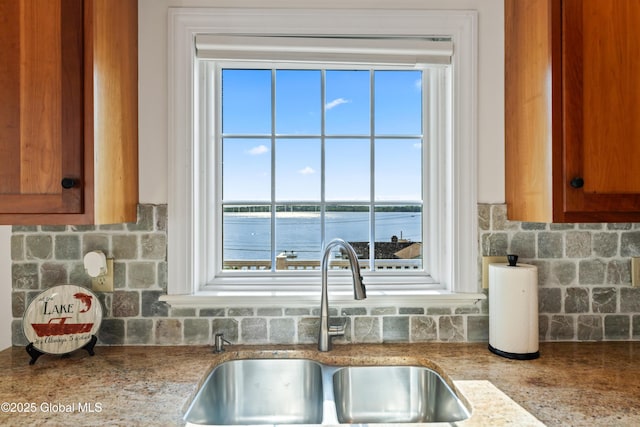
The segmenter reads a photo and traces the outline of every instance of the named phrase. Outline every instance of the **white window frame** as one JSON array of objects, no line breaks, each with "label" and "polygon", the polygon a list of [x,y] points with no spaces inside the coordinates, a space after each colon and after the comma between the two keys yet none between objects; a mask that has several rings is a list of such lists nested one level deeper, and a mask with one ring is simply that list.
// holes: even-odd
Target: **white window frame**
[{"label": "white window frame", "polygon": [[[311,285],[316,284],[319,271],[231,271],[223,269],[220,255],[223,249],[221,239],[207,239],[205,253],[200,254],[200,258],[207,261],[202,270],[205,275],[198,280],[202,291],[234,290],[239,285],[244,289],[261,290],[266,286],[273,291],[300,291]],[[432,247],[441,247],[441,230],[445,221],[440,212],[431,210],[422,213],[422,234],[429,236],[429,245],[422,258],[422,267],[418,270],[360,270],[370,291],[385,290],[392,284],[394,290],[429,289],[443,290],[444,286],[437,278],[441,277],[442,259]],[[422,67],[424,87],[429,87],[429,93],[422,95],[424,126],[428,131],[422,140],[433,141],[445,139],[444,133],[447,125],[440,110],[449,108],[449,72],[441,66]],[[220,87],[221,80],[217,73],[219,68],[261,67],[252,61],[240,62],[236,61],[218,62],[205,60],[200,62],[200,75],[207,76],[200,79],[207,88],[198,92],[202,98],[199,109],[199,117],[220,117],[220,112],[214,107],[219,94],[215,87]],[[221,171],[209,166],[205,170],[208,177],[201,192],[205,204],[215,211],[199,216],[199,228],[207,231],[197,234],[211,236],[222,229],[223,217],[220,211],[222,178]],[[445,168],[440,167],[446,160],[439,144],[424,144],[422,164],[422,174],[429,177],[430,188],[423,188],[422,206],[436,206],[444,201],[438,199],[443,191],[435,191],[445,180]],[[221,140],[220,127],[211,122],[202,124],[199,152],[209,159],[207,165],[217,165],[222,163],[220,147],[213,150],[207,149]],[[286,63],[279,64],[271,63],[263,64],[263,68],[286,69],[340,69],[340,65],[328,64],[323,67],[301,61],[305,65]],[[331,272],[339,277],[331,280],[332,285],[342,284],[344,293],[349,293],[350,276],[348,272]],[[417,70],[413,68],[376,66],[376,70]],[[394,203],[374,201],[373,205],[388,205]],[[350,205],[350,201],[325,203]],[[417,201],[407,200],[398,203],[413,204]],[[347,66],[348,70],[357,69],[357,66]],[[436,111],[437,115],[431,116],[430,111]],[[370,71],[369,66],[359,69]],[[199,212],[206,212],[205,205]],[[393,139],[394,135],[384,135]],[[406,135],[396,135],[400,139]]]},{"label": "white window frame", "polygon": [[199,213],[204,200],[199,180],[206,179],[206,157],[199,154],[198,145],[202,128],[194,125],[199,106],[194,97],[201,82],[197,76],[194,42],[197,34],[260,35],[345,35],[398,37],[449,36],[455,47],[451,65],[452,121],[442,136],[452,142],[441,154],[446,164],[445,185],[450,191],[443,192],[440,188],[430,189],[444,207],[442,217],[431,216],[429,227],[443,227],[440,247],[444,248],[437,263],[438,278],[444,289],[437,291],[393,285],[393,291],[381,290],[367,299],[376,304],[377,295],[388,304],[406,299],[416,303],[416,295],[439,302],[482,299],[478,286],[477,197],[477,11],[414,10],[288,9],[181,8],[169,8],[168,54],[169,155],[168,246],[168,295],[162,299],[174,305],[223,305],[242,300],[243,304],[288,305],[317,299],[314,291],[311,296],[279,289],[282,279],[275,276],[255,287],[242,286],[243,292],[231,286],[222,288],[220,292],[204,292],[200,290],[201,278],[206,277],[206,269],[197,254],[206,253],[206,240],[197,238],[202,222]]}]

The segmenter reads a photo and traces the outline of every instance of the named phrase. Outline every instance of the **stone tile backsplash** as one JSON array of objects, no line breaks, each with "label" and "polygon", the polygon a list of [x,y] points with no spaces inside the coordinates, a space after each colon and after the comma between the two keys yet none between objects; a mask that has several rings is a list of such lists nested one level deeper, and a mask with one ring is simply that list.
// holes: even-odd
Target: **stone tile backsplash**
[{"label": "stone tile backsplash", "polygon": [[[60,283],[72,283],[90,287],[89,277],[85,274],[82,259],[86,252],[100,249],[115,260],[115,292],[99,294],[105,313],[98,339],[102,345],[180,345],[211,344],[212,334],[222,331],[231,342],[250,344],[275,343],[280,344],[315,343],[317,339],[319,305],[292,307],[173,308],[159,300],[167,288],[167,205],[139,205],[137,223],[102,226],[14,226],[11,240],[12,272],[13,344],[27,345],[22,330],[22,317],[26,306],[42,290]],[[640,288],[631,288],[630,256],[640,256],[640,224],[546,224],[511,222],[507,220],[505,205],[480,204],[478,246],[482,255],[504,255],[517,252],[521,261],[539,266],[540,340],[580,341],[640,339]],[[378,307],[344,306],[332,307],[332,316],[346,324],[346,334],[334,341],[361,343],[439,341],[443,342],[488,341],[488,311],[486,302],[473,305],[448,306],[388,305]]]},{"label": "stone tile backsplash", "polygon": [[482,255],[504,255],[508,253],[518,254],[521,262],[537,265],[539,277],[539,299],[540,341],[575,341],[640,340],[640,288],[631,287],[631,257],[640,256],[640,224],[625,223],[589,224],[554,224],[514,222],[506,220],[506,205],[479,205],[479,234]]}]

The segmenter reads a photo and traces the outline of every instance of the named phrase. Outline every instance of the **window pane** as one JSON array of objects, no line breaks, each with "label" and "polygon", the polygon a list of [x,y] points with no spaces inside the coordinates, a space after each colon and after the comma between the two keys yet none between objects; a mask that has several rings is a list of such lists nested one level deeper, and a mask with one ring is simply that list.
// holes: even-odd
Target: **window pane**
[{"label": "window pane", "polygon": [[[366,269],[369,265],[370,256],[374,258],[373,270],[422,270],[422,198],[423,172],[421,71],[320,70],[315,69],[261,70],[229,70],[223,70],[223,126],[226,132],[234,132],[222,138],[223,239],[223,268],[230,269],[283,271],[319,268],[322,243],[338,237],[351,243]],[[338,248],[331,256],[333,268],[345,268],[347,261]],[[252,115],[253,100],[260,104],[261,114]],[[392,201],[394,206],[375,204],[382,201]],[[275,91],[271,91],[271,78],[275,74]],[[374,121],[371,116],[371,102],[375,102]],[[275,141],[270,127],[275,122]],[[378,135],[371,135],[372,122]],[[372,165],[372,143],[376,163]],[[372,208],[376,227],[372,230]],[[251,107],[240,105],[248,100]],[[372,78],[375,92],[371,92]],[[372,183],[375,187],[372,201]]]},{"label": "window pane", "polygon": [[321,72],[317,70],[276,70],[276,133],[282,135],[319,135],[321,126]]},{"label": "window pane", "polygon": [[271,262],[271,215],[269,206],[223,206],[223,269],[269,269]]},{"label": "window pane", "polygon": [[377,139],[375,143],[375,200],[380,201],[408,200],[413,201],[422,200],[422,144],[420,139],[408,139],[404,140],[394,139]]},{"label": "window pane", "polygon": [[422,269],[422,209],[418,204],[409,206],[380,206],[375,208],[375,261],[377,270],[393,270]]},{"label": "window pane", "polygon": [[306,269],[314,269],[318,267],[321,248],[321,237],[320,206],[288,205],[277,205],[276,222],[276,269],[281,270]]},{"label": "window pane", "polygon": [[276,141],[276,200],[281,201],[291,201],[295,200],[306,201],[320,201],[321,164],[320,159],[321,148],[319,139],[281,139]]},{"label": "window pane", "polygon": [[342,201],[346,200],[361,201],[368,201],[370,197],[370,141],[366,139],[359,140],[351,139],[327,139],[325,145],[325,157],[326,167],[325,171],[326,199],[330,201]]},{"label": "window pane", "polygon": [[224,134],[271,134],[271,70],[248,70],[226,69],[222,71],[222,119],[223,123],[222,130]]},{"label": "window pane", "polygon": [[375,88],[375,135],[422,135],[422,87],[421,83],[422,71],[378,71],[374,72]]},{"label": "window pane", "polygon": [[[365,260],[368,259],[369,236],[370,223],[369,216],[369,208],[364,206],[328,205],[326,211],[326,219],[325,240],[328,242],[335,238],[342,238],[353,246],[359,259]],[[337,249],[329,259],[342,259],[341,250]]]},{"label": "window pane", "polygon": [[223,143],[223,172],[222,176],[223,184],[223,200],[230,201],[252,200],[257,201],[269,201],[271,197],[271,176],[270,139],[242,139],[224,138]]},{"label": "window pane", "polygon": [[330,135],[369,135],[371,131],[370,108],[370,71],[349,71],[335,70],[326,72],[325,107],[326,127],[325,134]]}]

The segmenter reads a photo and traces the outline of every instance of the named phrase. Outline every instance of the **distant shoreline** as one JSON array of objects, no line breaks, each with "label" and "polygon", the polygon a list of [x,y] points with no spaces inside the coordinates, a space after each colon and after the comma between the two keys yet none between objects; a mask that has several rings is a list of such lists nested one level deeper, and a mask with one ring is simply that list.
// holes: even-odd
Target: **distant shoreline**
[{"label": "distant shoreline", "polygon": [[[283,252],[295,252],[299,259],[321,259],[321,229],[320,212],[311,211],[277,212],[273,237],[271,227],[271,212],[225,212],[223,223],[223,260],[261,260],[270,259],[272,250],[277,254]],[[416,242],[422,242],[422,212],[405,211],[401,212],[391,211],[389,212],[375,212],[375,242],[391,242],[394,235],[401,240]],[[338,237],[350,242],[364,242],[370,239],[370,216],[368,211],[336,212],[326,212],[325,223],[325,241]],[[274,248],[270,245],[275,238]],[[317,230],[311,234],[309,230]]]},{"label": "distant shoreline", "polygon": [[[223,210],[224,213],[265,213],[271,211],[271,205],[250,205],[232,206],[226,205]],[[276,206],[276,212],[321,212],[320,205],[292,205],[282,204]],[[422,206],[418,205],[396,205],[392,206],[375,206],[375,212],[422,212]],[[327,205],[324,212],[369,212],[369,206],[361,205]]]}]

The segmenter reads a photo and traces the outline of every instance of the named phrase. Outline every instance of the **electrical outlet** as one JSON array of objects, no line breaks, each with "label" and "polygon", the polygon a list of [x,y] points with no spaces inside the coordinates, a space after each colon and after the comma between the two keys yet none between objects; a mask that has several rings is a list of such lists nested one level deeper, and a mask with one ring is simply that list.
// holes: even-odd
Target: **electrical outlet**
[{"label": "electrical outlet", "polygon": [[632,257],[631,260],[631,266],[632,286],[635,287],[640,287],[640,257]]},{"label": "electrical outlet", "polygon": [[113,278],[114,274],[113,269],[113,258],[106,259],[107,267],[107,272],[104,274],[97,277],[92,278],[92,290],[99,292],[114,292],[114,282]]},{"label": "electrical outlet", "polygon": [[489,279],[488,281],[489,273],[489,264],[494,263],[502,263],[507,264],[508,262],[506,256],[482,256],[482,289],[489,289]]}]

